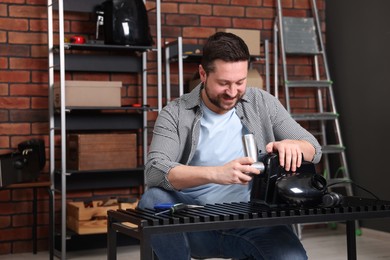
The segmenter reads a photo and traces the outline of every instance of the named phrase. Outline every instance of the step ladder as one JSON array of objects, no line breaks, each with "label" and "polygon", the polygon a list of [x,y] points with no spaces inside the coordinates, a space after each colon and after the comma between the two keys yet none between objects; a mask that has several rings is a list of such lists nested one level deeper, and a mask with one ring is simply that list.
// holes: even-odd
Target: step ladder
[{"label": "step ladder", "polygon": [[[275,58],[275,93],[278,93],[278,74],[279,64],[278,51],[280,51],[280,56],[282,64],[282,85],[284,86],[285,104],[287,109],[295,120],[304,125],[316,136],[322,146],[323,158],[322,156],[323,175],[327,179],[328,184],[332,184],[331,189],[338,188],[345,189],[345,194],[349,196],[353,195],[350,177],[348,169],[344,146],[342,140],[339,123],[332,86],[332,82],[330,78],[327,60],[322,38],[320,21],[316,4],[316,0],[311,0],[312,13],[312,17],[284,17],[282,7],[281,0],[277,0],[277,16],[274,27],[274,52],[277,58]],[[309,113],[300,113],[299,109],[292,109],[291,101],[296,101],[299,97],[292,95],[297,88],[301,89],[305,88],[304,92],[310,99],[315,101],[310,110],[315,112]],[[290,79],[289,72],[292,71],[292,66],[288,66],[287,62],[299,58],[302,63],[302,57],[311,67],[310,76],[306,71],[305,75],[300,77],[295,75]],[[314,125],[315,130],[312,129]]]}]

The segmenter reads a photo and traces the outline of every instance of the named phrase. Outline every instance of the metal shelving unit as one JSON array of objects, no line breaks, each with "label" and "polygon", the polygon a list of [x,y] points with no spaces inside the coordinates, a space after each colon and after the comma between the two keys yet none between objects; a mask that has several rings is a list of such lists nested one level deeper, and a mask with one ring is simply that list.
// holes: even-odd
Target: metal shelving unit
[{"label": "metal shelving unit", "polygon": [[[156,28],[156,46],[127,46],[96,44],[73,44],[65,43],[64,18],[64,12],[92,12],[95,6],[101,4],[102,0],[90,0],[86,1],[72,0],[47,0],[48,32],[48,58],[49,112],[50,166],[51,190],[61,195],[61,220],[59,233],[60,239],[59,251],[53,240],[54,253],[62,259],[66,259],[68,236],[66,226],[66,209],[67,191],[74,190],[127,187],[136,186],[144,183],[143,168],[127,169],[110,171],[110,178],[107,178],[107,171],[69,172],[66,166],[66,135],[69,130],[129,130],[142,129],[143,159],[146,155],[147,145],[147,133],[148,111],[160,111],[162,107],[162,85],[161,66],[162,62],[161,47],[161,13],[160,0],[155,0]],[[147,88],[147,77],[148,73],[147,60],[147,54],[150,50],[157,53],[157,78],[158,108],[145,107],[135,108],[129,107],[115,108],[115,113],[106,108],[71,108],[65,106],[65,72],[72,71],[142,73],[142,104],[147,104],[148,93]],[[57,111],[54,107],[54,93],[55,73],[59,73],[59,81],[61,97],[61,106]],[[55,135],[61,136],[61,150],[60,154],[61,162],[59,169],[55,168]],[[86,51],[88,54],[69,52],[72,50]],[[141,58],[131,54],[136,52],[142,53]],[[58,36],[53,25],[58,23]],[[53,202],[53,210],[51,214],[55,215],[55,202]],[[117,52],[121,55],[113,55]],[[56,228],[54,223],[53,232]],[[58,41],[58,45],[53,44]],[[105,109],[105,113],[100,112]]]}]

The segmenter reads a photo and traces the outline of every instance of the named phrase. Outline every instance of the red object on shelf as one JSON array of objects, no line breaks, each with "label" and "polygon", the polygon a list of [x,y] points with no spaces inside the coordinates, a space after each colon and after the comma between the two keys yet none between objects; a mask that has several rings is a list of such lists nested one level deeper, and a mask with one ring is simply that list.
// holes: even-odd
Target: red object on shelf
[{"label": "red object on shelf", "polygon": [[77,36],[73,36],[70,38],[70,42],[76,44],[84,44],[86,42],[84,37],[83,36],[79,36],[75,35]]}]

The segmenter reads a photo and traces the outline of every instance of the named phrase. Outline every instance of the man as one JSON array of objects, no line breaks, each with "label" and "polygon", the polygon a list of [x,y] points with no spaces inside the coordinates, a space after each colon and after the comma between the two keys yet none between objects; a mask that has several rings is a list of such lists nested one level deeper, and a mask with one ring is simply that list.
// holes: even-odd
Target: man
[{"label": "man", "polygon": [[[250,196],[252,174],[260,174],[258,170],[251,166],[253,159],[244,156],[242,136],[247,133],[252,133],[258,148],[264,152],[275,152],[279,154],[280,164],[287,170],[295,171],[301,164],[302,160],[318,162],[321,156],[321,147],[312,135],[295,122],[277,99],[265,91],[246,86],[250,55],[247,46],[242,39],[231,33],[218,32],[210,37],[205,44],[199,72],[201,83],[191,92],[168,104],[161,112],[156,120],[153,137],[146,164],[146,180],[149,188],[140,201],[139,208],[152,208],[155,204],[164,202],[198,204],[248,201]],[[247,259],[307,259],[306,253],[299,240],[288,225],[271,227],[171,234],[152,236],[152,246],[159,260],[172,259],[208,258],[213,257]]]}]

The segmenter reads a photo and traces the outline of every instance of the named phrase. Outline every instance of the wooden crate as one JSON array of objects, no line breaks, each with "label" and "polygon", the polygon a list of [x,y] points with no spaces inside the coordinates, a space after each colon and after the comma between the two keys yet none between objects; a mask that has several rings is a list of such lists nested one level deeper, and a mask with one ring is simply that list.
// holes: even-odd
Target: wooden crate
[{"label": "wooden crate", "polygon": [[109,133],[107,134],[71,134],[68,136],[67,155],[67,168],[71,170],[100,170],[137,168],[137,149],[136,134],[113,134]]},{"label": "wooden crate", "polygon": [[101,200],[97,200],[86,203],[87,202],[67,202],[67,217],[66,219],[68,228],[79,234],[92,234],[107,233],[107,210],[113,210],[122,209],[135,208],[138,202],[130,203],[119,203],[114,199],[105,201]]}]

